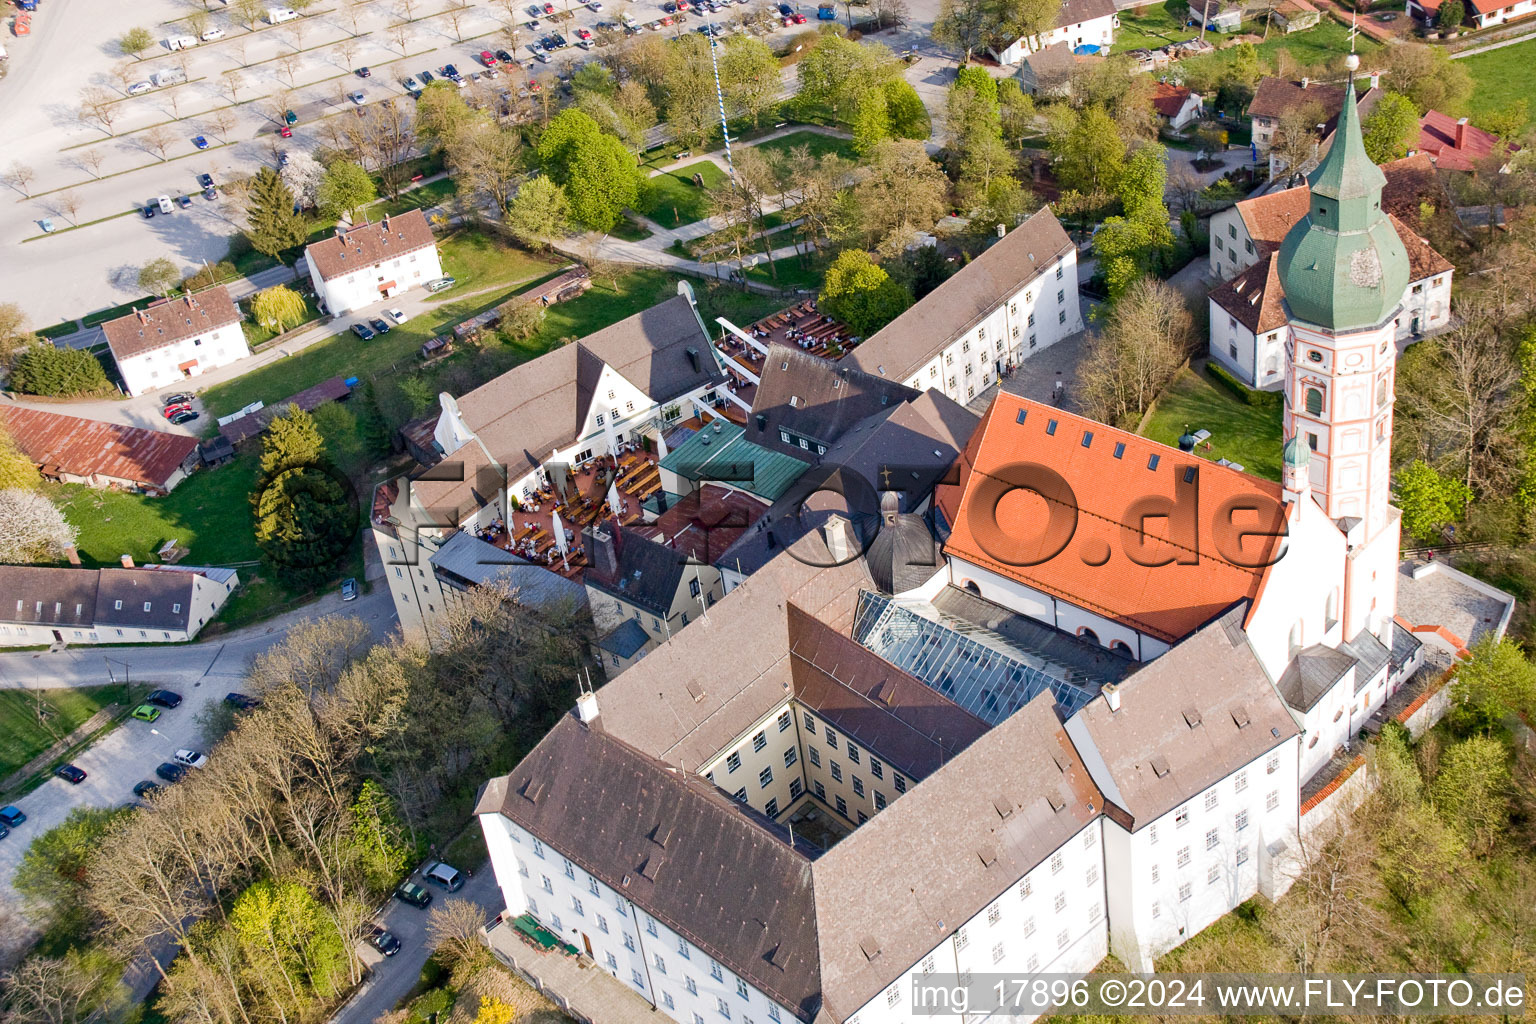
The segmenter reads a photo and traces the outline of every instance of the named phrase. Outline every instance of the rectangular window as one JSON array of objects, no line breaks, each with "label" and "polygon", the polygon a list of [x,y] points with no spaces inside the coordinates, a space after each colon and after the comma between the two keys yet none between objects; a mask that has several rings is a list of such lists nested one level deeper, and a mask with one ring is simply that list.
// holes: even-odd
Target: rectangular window
[{"label": "rectangular window", "polygon": [[813,786],[817,797],[824,801],[826,798],[825,786],[819,781],[814,781]]},{"label": "rectangular window", "polygon": [[680,937],[678,941],[678,952],[685,960],[690,958],[689,948],[686,940]]},{"label": "rectangular window", "polygon": [[610,971],[617,971],[618,965],[615,955],[609,951],[605,956],[606,965]]},{"label": "rectangular window", "polygon": [[824,738],[830,750],[838,750],[837,741],[837,734],[829,727],[824,730]]},{"label": "rectangular window", "polygon": [[1180,902],[1187,902],[1192,897],[1192,885],[1189,883],[1182,883],[1178,889],[1178,897]]},{"label": "rectangular window", "polygon": [[831,761],[830,766],[831,774],[834,781],[842,781],[842,771],[840,763],[836,761]]},{"label": "rectangular window", "polygon": [[1067,900],[1064,893],[1058,892],[1055,897],[1053,904],[1055,912],[1060,913],[1065,909]]},{"label": "rectangular window", "polygon": [[860,752],[857,747],[850,743],[846,746],[846,752],[850,762],[855,765],[860,764]]},{"label": "rectangular window", "polygon": [[645,922],[645,928],[648,934],[652,935],[654,937],[658,935],[656,921],[652,918],[646,915]]},{"label": "rectangular window", "polygon": [[765,788],[772,783],[773,779],[771,765],[762,769],[759,776],[760,788]]},{"label": "rectangular window", "polygon": [[776,799],[770,799],[765,806],[764,813],[771,818],[776,817],[778,813],[778,805]]},{"label": "rectangular window", "polygon": [[722,969],[719,963],[711,959],[710,962],[710,974],[713,979],[717,981],[723,981],[723,976]]},{"label": "rectangular window", "polygon": [[1234,778],[1234,786],[1235,792],[1241,793],[1247,789],[1247,780],[1246,771],[1238,771]]},{"label": "rectangular window", "polygon": [[697,995],[698,991],[696,981],[690,976],[685,977],[685,987],[690,994]]},{"label": "rectangular window", "polygon": [[626,932],[624,935],[624,945],[627,950],[634,951],[636,949],[634,936],[631,934]]},{"label": "rectangular window", "polygon": [[552,893],[552,883],[548,875],[542,875],[542,887],[546,893]]},{"label": "rectangular window", "polygon": [[895,788],[898,793],[904,793],[906,790],[906,780],[900,774],[895,774],[892,781]]},{"label": "rectangular window", "polygon": [[1190,846],[1185,846],[1179,849],[1176,859],[1177,866],[1181,868],[1188,866],[1191,858]]},{"label": "rectangular window", "polygon": [[1236,864],[1241,865],[1247,862],[1249,858],[1249,849],[1245,846],[1237,848],[1236,855]]},{"label": "rectangular window", "polygon": [[747,795],[747,791],[745,787],[741,787],[733,794],[733,798],[739,802],[744,803],[748,803]]},{"label": "rectangular window", "polygon": [[871,755],[869,762],[869,768],[873,777],[878,780],[883,778],[883,765],[881,761]]},{"label": "rectangular window", "polygon": [[1206,848],[1209,850],[1216,848],[1219,843],[1219,835],[1217,829],[1212,829],[1207,832],[1206,839]]},{"label": "rectangular window", "polygon": [[664,959],[661,954],[658,953],[653,955],[653,965],[657,973],[664,975],[666,974],[666,969]]},{"label": "rectangular window", "polygon": [[584,916],[584,909],[581,900],[577,897],[573,895],[571,898],[572,910],[579,916]]},{"label": "rectangular window", "polygon": [[746,983],[742,978],[737,978],[736,983],[737,993],[740,998],[745,999],[749,999],[749,991]]},{"label": "rectangular window", "polygon": [[740,753],[734,751],[727,756],[726,763],[728,772],[732,773],[738,770],[741,764]]},{"label": "rectangular window", "polygon": [[723,997],[717,997],[717,1010],[720,1015],[726,1019],[731,1019],[731,1012],[729,1006]]},{"label": "rectangular window", "polygon": [[785,750],[784,755],[784,763],[786,768],[793,766],[798,761],[798,753],[796,748],[790,747]]},{"label": "rectangular window", "polygon": [[788,729],[791,723],[791,716],[789,710],[782,711],[777,719],[778,730],[782,732]]},{"label": "rectangular window", "polygon": [[816,735],[816,722],[811,716],[807,715],[803,717],[803,724],[808,734],[812,736]]},{"label": "rectangular window", "polygon": [[1266,763],[1266,774],[1273,774],[1279,769],[1279,760],[1278,756],[1271,756]]},{"label": "rectangular window", "polygon": [[879,791],[875,791],[873,795],[874,805],[877,811],[885,808],[887,803],[885,796]]},{"label": "rectangular window", "polygon": [[817,767],[821,767],[821,759],[819,749],[813,745],[808,746],[808,757],[812,765]]},{"label": "rectangular window", "polygon": [[1023,927],[1023,935],[1027,938],[1033,935],[1036,929],[1035,917],[1031,916],[1025,919]]},{"label": "rectangular window", "polygon": [[1241,831],[1248,826],[1248,814],[1247,809],[1236,813],[1234,821],[1235,830]]},{"label": "rectangular window", "polygon": [[797,799],[803,794],[804,788],[800,778],[796,777],[791,779],[790,784],[790,795],[792,800]]},{"label": "rectangular window", "polygon": [[1208,869],[1208,884],[1215,884],[1219,881],[1220,873],[1219,865],[1213,864]]},{"label": "rectangular window", "polygon": [[1058,944],[1058,948],[1063,950],[1070,944],[1070,939],[1069,930],[1063,929],[1058,934],[1057,940]]},{"label": "rectangular window", "polygon": [[665,991],[662,993],[663,1005],[669,1010],[675,1009],[675,1003],[671,994]]},{"label": "rectangular window", "polygon": [[1205,794],[1205,809],[1208,811],[1213,809],[1217,806],[1218,800],[1218,792],[1214,789]]},{"label": "rectangular window", "polygon": [[853,776],[852,783],[854,794],[861,797],[865,795],[863,782],[861,778],[857,776]]},{"label": "rectangular window", "polygon": [[835,799],[835,803],[837,811],[846,818],[847,816],[847,805],[845,799],[838,795]]},{"label": "rectangular window", "polygon": [[968,934],[966,929],[963,927],[957,931],[955,938],[955,945],[956,951],[962,951],[968,946]]},{"label": "rectangular window", "polygon": [[1266,798],[1266,809],[1271,812],[1277,809],[1279,804],[1278,791],[1271,791]]},{"label": "rectangular window", "polygon": [[1057,874],[1063,869],[1064,863],[1062,853],[1058,852],[1052,855],[1050,862],[1051,870],[1053,874]]},{"label": "rectangular window", "polygon": [[999,923],[1001,915],[1000,903],[994,902],[988,908],[987,915],[987,919],[989,926],[995,926]]},{"label": "rectangular window", "polygon": [[574,880],[575,876],[573,863],[568,860],[564,860],[563,865],[564,873],[567,878]]},{"label": "rectangular window", "polygon": [[1187,805],[1179,808],[1175,813],[1175,824],[1176,828],[1181,828],[1188,824],[1189,820],[1189,810]]},{"label": "rectangular window", "polygon": [[610,930],[606,917],[599,913],[596,917],[599,930],[606,935]]},{"label": "rectangular window", "polygon": [[752,744],[754,752],[763,750],[766,745],[766,739],[765,732],[760,731],[752,738]]},{"label": "rectangular window", "polygon": [[643,991],[645,988],[645,984],[644,979],[641,973],[637,968],[632,971],[632,983]]},{"label": "rectangular window", "polygon": [[996,943],[992,949],[992,961],[995,965],[999,963],[1004,959],[1005,953],[1004,943]]}]

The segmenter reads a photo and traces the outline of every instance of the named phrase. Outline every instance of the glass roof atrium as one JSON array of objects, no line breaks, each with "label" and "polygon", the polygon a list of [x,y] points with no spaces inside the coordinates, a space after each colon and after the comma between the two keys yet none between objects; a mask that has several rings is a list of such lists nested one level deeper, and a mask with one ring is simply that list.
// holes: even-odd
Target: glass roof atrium
[{"label": "glass roof atrium", "polygon": [[1103,683],[1109,681],[1045,658],[1041,653],[1028,651],[993,630],[946,614],[923,601],[902,601],[867,591],[860,591],[852,634],[859,643],[991,725],[996,725],[1049,687],[1064,716],[1069,716],[1096,697]]}]

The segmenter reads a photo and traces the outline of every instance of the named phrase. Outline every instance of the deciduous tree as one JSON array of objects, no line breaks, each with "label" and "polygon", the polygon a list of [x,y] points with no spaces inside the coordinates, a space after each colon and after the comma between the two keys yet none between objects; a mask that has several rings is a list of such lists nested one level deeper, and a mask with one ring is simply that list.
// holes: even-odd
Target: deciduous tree
[{"label": "deciduous tree", "polygon": [[623,144],[613,136],[604,134],[590,117],[576,110],[567,110],[556,116],[540,139],[538,154],[545,173],[565,190],[573,220],[600,231],[610,230],[620,219],[623,210],[637,202],[642,182],[640,175]]},{"label": "deciduous tree", "polygon": [[252,315],[256,322],[274,333],[281,333],[305,321],[307,314],[306,304],[299,293],[284,285],[276,285],[260,291],[252,300]]},{"label": "deciduous tree", "polygon": [[317,203],[323,215],[330,219],[351,221],[359,211],[377,199],[377,190],[371,177],[359,164],[348,160],[335,160],[327,167],[316,193]]},{"label": "deciduous tree", "polygon": [[1367,154],[1373,162],[1380,164],[1405,156],[1410,146],[1417,142],[1419,131],[1419,114],[1412,101],[1400,93],[1389,92],[1379,98],[1371,113],[1365,118],[1362,125],[1364,146]]},{"label": "deciduous tree", "polygon": [[154,44],[154,39],[149,29],[142,27],[135,27],[124,33],[118,40],[118,46],[121,53],[126,56],[141,57],[142,53]]},{"label": "deciduous tree", "polygon": [[54,562],[62,559],[67,548],[75,544],[78,531],[66,521],[63,515],[47,497],[35,490],[18,487],[0,490],[0,564],[30,564]]},{"label": "deciduous tree", "polygon": [[518,240],[535,249],[547,249],[551,240],[567,233],[570,213],[569,205],[564,192],[556,183],[541,174],[527,180],[520,186],[507,211],[505,222],[508,228]]},{"label": "deciduous tree", "polygon": [[15,489],[29,490],[36,487],[41,481],[36,465],[17,445],[9,432],[0,425],[0,489],[10,490]]},{"label": "deciduous tree", "polygon": [[142,290],[151,294],[168,298],[180,285],[184,276],[180,268],[168,258],[160,257],[149,262],[140,269],[137,278],[137,283]]},{"label": "deciduous tree", "polygon": [[827,270],[819,302],[825,311],[849,326],[857,336],[869,337],[892,320],[912,304],[912,296],[862,250],[850,249],[840,254]]},{"label": "deciduous tree", "polygon": [[900,252],[918,231],[927,231],[945,212],[949,183],[941,169],[929,157],[922,143],[915,140],[891,140],[878,147],[871,162],[869,175],[854,189],[863,213],[861,227],[877,252],[892,256]]},{"label": "deciduous tree", "polygon": [[1443,527],[1460,520],[1473,496],[1471,490],[1460,480],[1443,476],[1422,460],[1414,460],[1395,474],[1394,497],[1402,512],[1402,529],[1417,540],[1432,542],[1438,538]]},{"label": "deciduous tree", "polygon": [[1103,422],[1132,425],[1166,386],[1190,354],[1194,324],[1180,294],[1164,282],[1144,278],[1133,283],[1115,303],[1103,331],[1089,336],[1087,356],[1079,369],[1078,399],[1086,414]]},{"label": "deciduous tree", "polygon": [[1458,664],[1451,686],[1451,708],[1447,719],[1460,732],[1490,731],[1499,728],[1505,718],[1514,713],[1529,713],[1536,705],[1536,668],[1513,640],[1488,634],[1473,645],[1471,658]]}]

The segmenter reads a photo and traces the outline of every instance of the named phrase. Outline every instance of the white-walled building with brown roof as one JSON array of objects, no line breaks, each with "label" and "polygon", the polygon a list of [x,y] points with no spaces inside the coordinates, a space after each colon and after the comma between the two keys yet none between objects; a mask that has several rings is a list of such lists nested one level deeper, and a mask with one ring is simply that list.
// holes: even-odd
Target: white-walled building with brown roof
[{"label": "white-walled building with brown roof", "polygon": [[250,355],[241,324],[243,316],[222,285],[193,294],[160,301],[101,325],[126,390],[131,397],[164,387],[177,386],[207,370],[227,365]]},{"label": "white-walled building with brown roof", "polygon": [[315,292],[330,315],[337,316],[378,303],[410,288],[444,276],[434,236],[424,215],[419,209],[338,231],[333,236],[306,246],[306,259]]},{"label": "white-walled building with brown roof", "polygon": [[1081,46],[1096,46],[1107,52],[1113,42],[1114,31],[1120,26],[1116,6],[1113,0],[1064,0],[1054,26],[1036,37],[1021,37],[994,55],[1001,64],[1016,64],[1031,52],[1063,42],[1074,51]]}]

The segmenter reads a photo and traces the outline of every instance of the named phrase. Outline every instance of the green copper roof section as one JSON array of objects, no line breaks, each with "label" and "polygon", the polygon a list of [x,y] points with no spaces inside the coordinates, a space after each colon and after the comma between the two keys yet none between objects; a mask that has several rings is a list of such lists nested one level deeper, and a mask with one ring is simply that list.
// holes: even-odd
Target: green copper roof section
[{"label": "green copper roof section", "polygon": [[741,426],[717,419],[705,426],[661,460],[660,466],[698,484],[715,481],[758,496],[770,502],[779,498],[811,465],[790,455],[746,440]]},{"label": "green copper roof section", "polygon": [[1400,304],[1409,280],[1409,259],[1395,228],[1381,208],[1381,193],[1386,177],[1365,153],[1352,77],[1346,89],[1338,125],[1330,149],[1308,180],[1311,197],[1308,215],[1293,227],[1282,242],[1278,256],[1278,269],[1290,317],[1334,332],[1376,326],[1392,315]]},{"label": "green copper roof section", "polygon": [[1302,443],[1299,436],[1293,436],[1283,445],[1283,466],[1294,468],[1307,468],[1310,463],[1310,447]]}]

